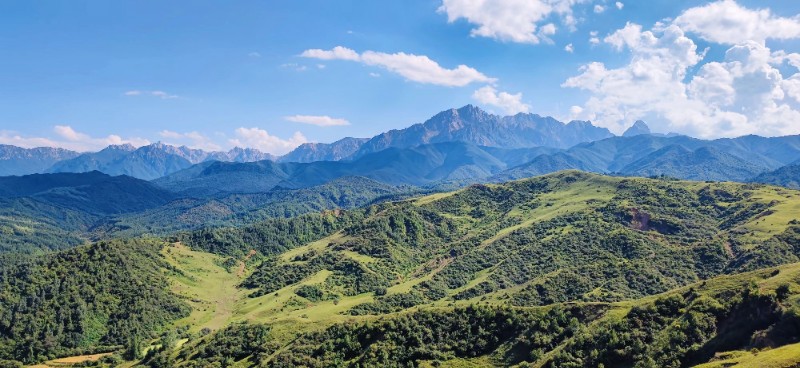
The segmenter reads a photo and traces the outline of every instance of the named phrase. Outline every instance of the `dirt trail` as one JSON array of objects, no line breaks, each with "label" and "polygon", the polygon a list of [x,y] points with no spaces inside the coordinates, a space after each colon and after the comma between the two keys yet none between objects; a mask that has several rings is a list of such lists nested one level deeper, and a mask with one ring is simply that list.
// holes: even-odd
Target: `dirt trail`
[{"label": "dirt trail", "polygon": [[104,357],[113,354],[111,353],[99,353],[101,354],[96,354],[75,356],[60,358],[48,361],[42,364],[27,366],[29,368],[46,368],[69,367],[81,363],[98,361],[100,359]]},{"label": "dirt trail", "polygon": [[238,264],[237,277],[241,278],[245,275],[246,269],[246,261],[247,261],[253,256],[257,253],[256,250],[250,250],[249,252],[243,260],[238,261]]}]

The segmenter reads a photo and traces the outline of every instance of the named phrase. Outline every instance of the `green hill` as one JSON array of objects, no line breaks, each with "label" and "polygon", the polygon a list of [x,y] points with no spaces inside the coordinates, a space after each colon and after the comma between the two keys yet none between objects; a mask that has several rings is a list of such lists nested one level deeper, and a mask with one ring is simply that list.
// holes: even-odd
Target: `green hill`
[{"label": "green hill", "polygon": [[[291,218],[272,218],[247,226],[209,228],[175,235],[167,247],[145,242],[128,242],[118,248],[99,244],[33,258],[38,270],[63,269],[63,273],[14,281],[20,266],[4,266],[4,282],[18,285],[3,294],[9,307],[36,294],[74,267],[74,278],[92,280],[85,272],[95,272],[96,285],[154,285],[148,288],[120,287],[128,296],[137,291],[150,307],[138,330],[139,364],[152,367],[259,366],[401,366],[672,367],[754,361],[754,354],[767,354],[769,361],[800,363],[793,354],[800,339],[800,191],[754,184],[689,182],[659,179],[611,177],[569,171],[497,185],[476,185],[457,191],[376,204],[352,210],[314,212]],[[109,290],[95,303],[62,303],[82,312],[35,315],[35,309],[0,308],[18,313],[3,320],[28,319],[34,331],[61,331],[54,336],[69,336],[61,321],[95,321],[63,316],[98,316],[98,310],[117,310],[109,316],[140,315],[135,303],[128,307]],[[7,336],[4,357],[28,361],[119,343],[132,345],[103,329],[94,329],[83,345],[41,345],[33,356],[7,345],[24,335],[0,324],[0,336]],[[82,262],[82,254],[97,254],[104,269],[137,267],[138,272],[122,273],[107,283],[99,279],[113,277]],[[70,301],[77,294],[49,289],[56,300]],[[114,326],[115,318],[97,325]]]}]

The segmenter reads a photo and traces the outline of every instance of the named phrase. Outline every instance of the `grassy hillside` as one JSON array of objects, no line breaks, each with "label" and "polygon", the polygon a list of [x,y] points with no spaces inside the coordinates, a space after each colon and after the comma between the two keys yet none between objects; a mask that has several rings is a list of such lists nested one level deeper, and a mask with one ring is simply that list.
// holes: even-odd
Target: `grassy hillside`
[{"label": "grassy hillside", "polygon": [[800,263],[729,276],[723,276],[692,284],[661,294],[630,301],[560,303],[537,307],[514,307],[491,302],[455,302],[449,305],[416,307],[377,318],[362,317],[331,321],[328,328],[298,319],[292,323],[300,327],[290,339],[280,324],[263,317],[258,323],[234,324],[213,335],[196,339],[169,353],[168,364],[191,367],[226,361],[241,366],[265,365],[277,367],[375,366],[470,367],[514,366],[523,367],[680,367],[701,364],[708,367],[788,367],[800,364],[797,348],[800,335]]},{"label": "grassy hillside", "polygon": [[378,314],[415,305],[455,300],[499,299],[513,305],[528,306],[570,301],[614,301],[651,295],[714,276],[798,261],[798,223],[795,218],[800,211],[800,192],[771,187],[725,183],[707,183],[607,177],[575,172],[562,173],[494,186],[478,185],[453,193],[412,200],[382,204],[327,219],[328,225],[311,226],[304,220],[294,220],[287,228],[304,225],[304,230],[290,232],[295,236],[306,233],[305,242],[336,234],[323,242],[296,248],[287,256],[269,256],[300,245],[298,239],[275,238],[274,226],[211,230],[194,234],[186,239],[190,246],[221,253],[241,253],[253,247],[269,257],[241,284],[259,295],[269,294],[327,271],[331,274],[316,288],[329,299],[375,292],[378,301],[356,307],[349,314]]},{"label": "grassy hillside", "polygon": [[[475,185],[458,191],[377,204],[358,209],[316,212],[293,218],[275,218],[243,227],[211,228],[175,235],[172,245],[146,253],[158,256],[130,262],[152,264],[138,275],[159,286],[149,304],[158,305],[183,299],[173,314],[163,315],[147,327],[145,346],[151,346],[139,363],[150,367],[253,366],[399,366],[672,367],[743,362],[765,353],[776,362],[789,360],[800,332],[800,191],[761,185],[612,177],[569,171],[497,185]],[[9,296],[20,298],[31,293],[18,286]]]}]

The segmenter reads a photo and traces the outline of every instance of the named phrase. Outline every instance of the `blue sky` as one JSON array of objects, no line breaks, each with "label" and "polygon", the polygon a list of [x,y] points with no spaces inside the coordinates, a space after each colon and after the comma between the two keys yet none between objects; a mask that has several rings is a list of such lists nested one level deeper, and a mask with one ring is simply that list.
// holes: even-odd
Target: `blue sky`
[{"label": "blue sky", "polygon": [[9,1],[0,2],[0,142],[28,147],[47,145],[92,151],[111,143],[143,144],[159,141],[208,149],[248,146],[280,154],[305,141],[329,142],[347,136],[365,137],[422,122],[439,111],[472,103],[498,114],[529,112],[563,119],[591,120],[618,133],[641,117],[657,131],[672,131],[709,138],[748,134],[779,135],[800,133],[800,1],[678,1],[528,0],[236,1]]}]

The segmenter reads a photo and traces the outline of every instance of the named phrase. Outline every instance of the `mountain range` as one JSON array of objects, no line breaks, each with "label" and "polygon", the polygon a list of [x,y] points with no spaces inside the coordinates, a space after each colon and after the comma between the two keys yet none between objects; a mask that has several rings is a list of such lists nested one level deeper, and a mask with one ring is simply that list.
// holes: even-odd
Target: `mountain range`
[{"label": "mountain range", "polygon": [[[411,148],[426,144],[450,142],[464,142],[485,147],[518,148],[546,147],[551,148],[567,148],[579,143],[593,141],[614,136],[607,129],[597,127],[586,121],[575,121],[565,124],[554,119],[533,114],[521,114],[503,117],[487,113],[471,104],[458,109],[452,109],[441,112],[425,122],[403,129],[386,132],[371,138],[345,138],[333,143],[305,143],[286,155],[279,157],[253,149],[235,148],[227,152],[207,152],[202,150],[157,143],[137,148],[127,144],[110,146],[98,152],[80,154],[62,150],[60,159],[43,149],[17,149],[16,161],[7,160],[0,168],[0,175],[20,175],[47,172],[86,172],[96,170],[113,175],[127,175],[148,180],[155,179],[206,161],[247,162],[267,160],[285,162],[349,161],[390,148]],[[28,162],[23,157],[29,157]]]},{"label": "mountain range", "polygon": [[87,172],[96,170],[112,175],[126,175],[147,180],[158,178],[205,161],[224,161],[245,162],[265,160],[274,160],[275,156],[252,149],[235,148],[227,152],[208,152],[183,146],[177,147],[165,144],[161,142],[137,148],[129,144],[121,145],[113,145],[95,153],[85,153],[73,158],[58,162],[45,171],[50,173],[65,172]]},{"label": "mountain range", "polygon": [[392,130],[378,135],[365,142],[352,157],[358,157],[392,147],[399,148],[408,148],[423,144],[457,141],[471,143],[478,146],[512,148],[546,147],[557,148],[568,148],[577,144],[611,137],[614,135],[605,128],[597,127],[586,121],[573,121],[565,124],[551,117],[544,117],[534,114],[520,113],[516,115],[503,117],[490,114],[472,105],[468,105],[458,109],[452,109],[441,112],[425,122],[400,130]]},{"label": "mountain range", "polygon": [[500,117],[468,105],[461,108],[442,111],[423,123],[383,133],[369,139],[345,138],[333,143],[305,143],[286,155],[278,157],[252,149],[235,148],[227,152],[212,152],[157,143],[137,148],[130,145],[110,146],[98,152],[79,154],[65,150],[44,148],[27,150],[9,146],[0,146],[6,160],[0,162],[0,166],[6,173],[25,174],[31,171],[52,173],[100,171],[112,175],[125,175],[146,180],[153,180],[156,185],[188,195],[204,197],[217,193],[255,193],[279,189],[295,189],[318,185],[340,177],[359,176],[392,185],[449,187],[478,182],[497,182],[534,176],[567,169],[622,175],[647,176],[666,176],[689,180],[748,181],[791,185],[797,178],[792,167],[780,168],[800,161],[800,136],[790,136],[769,138],[753,136],[712,140],[704,140],[673,134],[653,134],[645,122],[637,121],[620,137],[587,122],[575,121],[565,124],[552,118],[529,114]]},{"label": "mountain range", "polygon": [[58,162],[76,157],[80,154],[79,153],[59,148],[43,147],[27,149],[9,145],[0,145],[0,176],[17,175],[23,175],[43,172]]},{"label": "mountain range", "polygon": [[752,137],[706,141],[683,136],[661,136],[642,134],[628,137],[614,137],[578,145],[566,150],[544,147],[511,149],[479,146],[464,142],[448,142],[419,145],[411,148],[390,148],[350,160],[303,163],[262,161],[250,163],[206,162],[155,180],[153,183],[171,191],[181,191],[186,195],[206,196],[215,193],[251,193],[269,191],[275,188],[301,188],[316,185],[344,176],[358,176],[393,185],[408,185],[428,187],[447,185],[462,185],[479,182],[499,182],[530,177],[570,169],[609,174],[646,177],[661,176],[692,180],[759,182],[758,176],[778,169],[800,159],[800,136],[770,138]]}]

